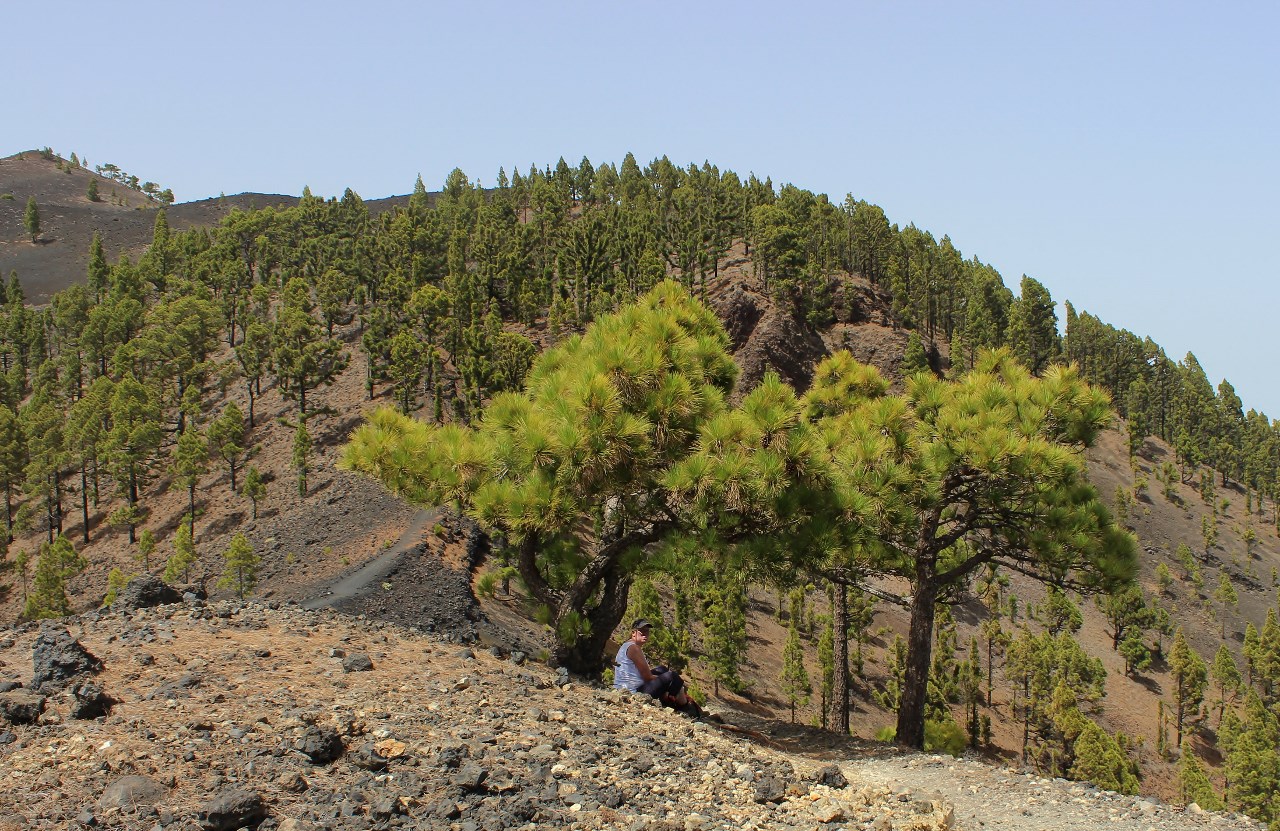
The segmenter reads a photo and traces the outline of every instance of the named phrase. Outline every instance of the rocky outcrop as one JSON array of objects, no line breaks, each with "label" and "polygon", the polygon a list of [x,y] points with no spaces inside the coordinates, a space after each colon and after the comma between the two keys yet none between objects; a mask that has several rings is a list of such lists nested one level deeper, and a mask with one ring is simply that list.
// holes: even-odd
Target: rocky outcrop
[{"label": "rocky outcrop", "polygon": [[182,593],[154,575],[145,574],[133,578],[119,594],[111,608],[118,610],[128,610],[153,607],[159,605],[182,602]]},{"label": "rocky outcrop", "polygon": [[829,354],[821,335],[810,325],[759,292],[753,290],[746,281],[729,284],[711,297],[710,302],[725,326],[730,338],[733,357],[740,370],[734,397],[739,398],[758,385],[766,373],[772,371],[801,392],[808,388],[812,380],[814,366]]},{"label": "rocky outcrop", "polygon": [[103,662],[91,653],[61,625],[45,623],[41,628],[32,651],[32,659],[34,671],[31,688],[44,693],[51,693],[60,691],[73,681],[85,676],[102,672]]}]

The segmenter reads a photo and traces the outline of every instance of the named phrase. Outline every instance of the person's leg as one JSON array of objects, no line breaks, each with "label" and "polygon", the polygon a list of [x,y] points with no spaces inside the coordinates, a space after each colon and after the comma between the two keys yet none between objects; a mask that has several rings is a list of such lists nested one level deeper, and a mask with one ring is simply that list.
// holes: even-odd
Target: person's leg
[{"label": "person's leg", "polygon": [[656,676],[641,685],[637,690],[662,700],[669,693],[672,680],[675,674],[669,671]]}]

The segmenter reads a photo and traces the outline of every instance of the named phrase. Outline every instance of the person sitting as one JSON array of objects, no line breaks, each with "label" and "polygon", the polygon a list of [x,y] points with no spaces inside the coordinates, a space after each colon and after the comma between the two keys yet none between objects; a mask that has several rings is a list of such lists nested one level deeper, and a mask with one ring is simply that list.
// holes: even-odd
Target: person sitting
[{"label": "person sitting", "polygon": [[683,680],[675,671],[661,666],[651,667],[643,651],[644,644],[648,641],[652,623],[642,617],[633,624],[630,639],[620,646],[614,660],[614,687],[647,694],[656,698],[666,706],[695,715],[701,714],[701,709],[687,694]]}]

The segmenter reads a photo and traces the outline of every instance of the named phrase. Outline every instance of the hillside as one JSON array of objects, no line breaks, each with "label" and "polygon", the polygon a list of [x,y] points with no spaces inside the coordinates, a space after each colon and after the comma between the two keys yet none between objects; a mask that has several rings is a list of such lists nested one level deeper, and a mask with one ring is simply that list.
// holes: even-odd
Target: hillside
[{"label": "hillside", "polygon": [[[151,242],[155,218],[160,205],[146,196],[83,167],[73,167],[60,157],[45,158],[35,150],[0,158],[0,275],[19,274],[30,303],[47,303],[54,293],[84,279],[87,255],[94,232],[102,236],[107,260],[114,261],[123,254],[136,259]],[[164,209],[173,230],[212,227],[233,210],[250,211],[268,207],[285,208],[297,205],[299,197],[276,194],[245,193],[174,204]],[[23,215],[28,198],[34,196],[41,211],[42,234],[38,244],[32,245],[23,228]],[[367,202],[373,214],[405,204],[408,197],[393,197]],[[86,195],[90,180],[96,180],[101,200],[93,203]]]},{"label": "hillside", "polygon": [[[311,391],[313,452],[306,493],[298,495],[290,465],[297,403],[285,397],[277,380],[265,378],[256,403],[257,425],[250,433],[255,465],[267,473],[269,493],[254,521],[248,501],[231,492],[228,471],[216,467],[199,477],[195,578],[212,590],[233,533],[246,533],[263,559],[257,596],[272,601],[310,599],[390,551],[398,557],[394,579],[379,579],[352,600],[352,610],[384,620],[422,627],[432,611],[417,582],[434,564],[415,570],[417,537],[431,551],[444,551],[466,533],[447,519],[429,522],[370,483],[333,468],[343,440],[372,406],[394,402],[395,388],[385,377],[366,389],[367,362],[360,352],[366,322],[354,315],[334,325],[334,338],[353,359],[331,384]],[[1191,484],[1175,483],[1167,496],[1157,474],[1172,451],[1154,437],[1144,444],[1137,468],[1148,484],[1126,511],[1144,549],[1141,583],[1149,596],[1171,614],[1206,661],[1212,660],[1223,630],[1240,666],[1245,622],[1260,628],[1275,599],[1272,574],[1280,562],[1270,503],[1265,517],[1245,514],[1246,496],[1236,484],[1218,489],[1211,508]],[[815,362],[838,348],[874,365],[900,388],[903,358],[914,330],[901,325],[891,290],[862,273],[847,273],[830,301],[832,319],[816,324],[780,302],[764,281],[748,246],[736,239],[719,256],[712,275],[702,274],[704,295],[726,326],[741,375],[739,391],[751,388],[769,368],[800,389],[808,385]],[[0,200],[0,271],[16,269],[32,302],[83,279],[90,236],[102,232],[110,259],[117,252],[141,253],[151,241],[155,207],[90,203],[84,197],[86,170],[67,174],[33,152],[0,162],[0,194],[14,192],[14,200]],[[88,569],[67,584],[76,611],[94,609],[106,592],[110,570],[155,572],[171,550],[188,498],[165,463],[157,462],[147,494],[148,525],[160,542],[152,562],[140,564],[124,530],[105,524],[118,499],[108,495],[89,512],[90,543],[83,545],[77,476],[70,477],[64,531],[89,561]],[[1176,799],[1176,764],[1155,753],[1157,702],[1171,697],[1167,662],[1128,678],[1098,609],[1087,599],[1077,639],[1107,666],[1107,695],[1096,717],[1106,728],[1141,741],[1132,751],[1144,770],[1143,792]],[[773,588],[756,587],[750,606],[746,695],[725,694],[712,705],[757,718],[786,720],[788,707],[776,691],[787,621]],[[905,614],[881,603],[868,626],[867,664],[855,692],[854,733],[868,740],[893,720],[871,697],[888,686],[887,657],[895,634],[905,634]],[[545,628],[528,623],[534,611],[523,604],[517,589],[513,596],[479,597],[479,610],[490,626],[478,632],[484,643],[536,653],[548,643]],[[1133,495],[1135,481],[1124,433],[1113,429],[1090,454],[1091,475],[1100,492],[1112,502],[1119,489]],[[167,208],[171,228],[210,227],[233,208],[296,205],[297,198],[246,194]],[[991,758],[1017,762],[1022,730],[1011,703],[1011,686],[996,670]],[[249,399],[225,340],[211,357],[228,381],[210,382],[201,406],[208,415],[234,401],[247,412]],[[555,339],[551,311],[522,321],[505,320],[504,328],[543,346]],[[33,246],[20,227],[26,188],[43,207],[44,242]],[[15,620],[27,589],[16,574],[0,582],[0,620]],[[977,602],[957,607],[957,643],[962,654],[986,613]],[[1213,744],[1216,715],[1193,732],[1198,751],[1211,765],[1222,761]],[[1239,607],[1221,614],[1211,595],[1225,573],[1238,591]],[[494,564],[455,555],[444,560],[470,580],[479,577]],[[1174,552],[1182,542],[1198,552],[1200,588]],[[1041,604],[1044,591],[1014,578],[1010,589],[1027,606]],[[34,551],[46,536],[38,524],[16,540],[10,551]],[[937,369],[946,367],[953,345],[941,331],[931,339]],[[407,196],[365,203],[371,215],[409,203]],[[820,615],[827,612],[824,590],[815,587],[807,593],[806,604]],[[695,660],[689,672],[704,692],[712,688],[708,671]],[[807,635],[811,677],[817,677],[816,632]],[[1173,577],[1167,590],[1159,587],[1155,569],[1163,562]],[[1218,539],[1209,547],[1202,542],[1204,521],[1215,523]],[[800,708],[800,722],[818,718],[816,701]],[[1257,538],[1247,553],[1242,531],[1254,527]],[[452,355],[439,372],[459,372]]]},{"label": "hillside", "polygon": [[[825,753],[805,748],[807,736],[772,741],[745,726],[691,722],[642,698],[583,686],[507,651],[464,648],[407,628],[272,603],[198,602],[87,615],[55,625],[27,625],[0,638],[0,678],[32,683],[30,671],[39,668],[45,685],[39,698],[24,689],[0,694],[0,707],[44,706],[35,723],[0,729],[0,754],[7,773],[0,785],[0,830],[82,827],[196,829],[254,827],[295,830],[388,828],[757,829],[862,828],[921,831],[988,828],[1061,831],[1253,828],[1250,820],[1176,808],[968,761],[910,753],[849,740]],[[85,720],[69,713],[85,679],[113,701],[105,715]],[[87,677],[56,670],[84,652],[101,662]]]}]

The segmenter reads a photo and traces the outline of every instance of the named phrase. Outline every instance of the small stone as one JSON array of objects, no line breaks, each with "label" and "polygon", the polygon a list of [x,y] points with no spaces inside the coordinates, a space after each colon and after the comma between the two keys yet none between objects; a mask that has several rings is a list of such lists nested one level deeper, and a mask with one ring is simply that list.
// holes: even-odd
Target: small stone
[{"label": "small stone", "polygon": [[451,784],[455,785],[469,791],[478,791],[489,773],[475,762],[468,762],[461,766],[451,779]]},{"label": "small stone", "polygon": [[72,689],[74,701],[69,714],[72,719],[90,720],[109,714],[115,701],[111,696],[107,695],[99,685],[92,681],[86,681],[76,685]]},{"label": "small stone", "polygon": [[267,808],[260,795],[253,791],[242,789],[232,789],[223,792],[205,804],[200,813],[201,826],[209,831],[230,831],[255,825],[267,817]]},{"label": "small stone", "polygon": [[351,763],[364,770],[377,771],[386,770],[389,761],[377,751],[373,743],[367,742],[348,754],[348,758]]},{"label": "small stone", "polygon": [[135,812],[142,808],[153,806],[167,794],[167,788],[155,780],[145,776],[132,775],[122,777],[109,785],[98,799],[97,808],[100,813],[113,808],[123,812]]},{"label": "small stone", "polygon": [[831,800],[824,800],[816,805],[813,810],[813,816],[816,821],[823,824],[828,824],[834,822],[843,822],[846,818],[845,812],[843,806]]},{"label": "small stone", "polygon": [[344,659],[342,665],[343,671],[348,673],[372,671],[374,667],[371,659],[367,655],[361,654],[354,654]]},{"label": "small stone", "polygon": [[388,796],[384,796],[376,799],[369,805],[370,813],[375,819],[384,820],[401,813],[399,800]]},{"label": "small stone", "polygon": [[87,827],[93,827],[97,825],[97,818],[91,810],[85,809],[80,812],[76,818],[76,822]]},{"label": "small stone", "polygon": [[302,736],[294,743],[295,749],[304,754],[313,764],[320,765],[328,764],[341,757],[345,749],[343,742],[337,730],[331,727],[311,725],[305,729]]},{"label": "small stone", "polygon": [[834,764],[830,764],[819,769],[814,775],[813,779],[818,784],[837,789],[841,789],[847,787],[848,783],[846,779],[838,766]]},{"label": "small stone", "polygon": [[25,689],[17,689],[12,691],[0,694],[0,717],[15,725],[30,724],[36,723],[40,716],[44,712],[46,701],[45,697]]},{"label": "small stone", "polygon": [[756,784],[754,798],[756,803],[775,803],[780,802],[786,797],[786,785],[781,778],[773,775],[763,776]]}]

